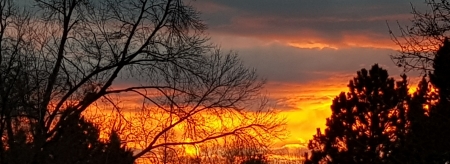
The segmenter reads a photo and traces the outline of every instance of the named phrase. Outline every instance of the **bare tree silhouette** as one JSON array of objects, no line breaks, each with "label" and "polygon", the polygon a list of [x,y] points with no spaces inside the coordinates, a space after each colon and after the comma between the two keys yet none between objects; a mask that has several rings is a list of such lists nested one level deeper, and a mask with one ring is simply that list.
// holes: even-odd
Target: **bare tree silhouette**
[{"label": "bare tree silhouette", "polygon": [[403,67],[405,71],[414,70],[418,70],[424,73],[433,69],[432,65],[435,57],[435,54],[445,39],[449,37],[450,23],[450,3],[446,0],[426,0],[425,3],[428,7],[429,10],[423,11],[419,11],[414,7],[412,7],[412,12],[413,18],[411,26],[405,26],[399,25],[400,34],[395,34],[390,30],[391,37],[394,43],[398,45],[401,53],[390,56],[399,67]]},{"label": "bare tree silhouette", "polygon": [[[261,99],[260,90],[265,82],[256,76],[255,71],[244,67],[234,53],[222,53],[209,44],[204,32],[205,26],[194,9],[182,0],[104,0],[100,1],[78,0],[35,0],[36,14],[30,14],[30,9],[17,6],[10,0],[0,0],[0,53],[1,123],[2,139],[6,141],[1,143],[3,148],[13,149],[16,135],[23,132],[17,129],[25,129],[33,145],[29,154],[35,163],[50,158],[51,141],[59,142],[65,131],[60,128],[75,123],[70,121],[72,116],[79,116],[89,112],[97,104],[105,103],[112,107],[112,112],[121,116],[116,118],[126,124],[126,128],[109,127],[130,144],[139,145],[132,157],[134,160],[152,154],[154,149],[171,146],[197,144],[231,135],[245,135],[251,133],[261,137],[275,136],[280,130],[282,124],[272,109],[256,105]],[[142,107],[138,109],[136,117],[126,117],[122,115],[127,109],[120,106],[112,97],[126,93],[139,96]],[[180,132],[182,136],[170,141],[164,139],[176,127],[183,127]],[[214,121],[220,125],[212,127],[208,124]],[[161,114],[162,118],[154,118],[152,114]],[[240,124],[228,123],[230,119]],[[172,120],[167,122],[168,115]],[[152,127],[144,124],[151,123]]]}]

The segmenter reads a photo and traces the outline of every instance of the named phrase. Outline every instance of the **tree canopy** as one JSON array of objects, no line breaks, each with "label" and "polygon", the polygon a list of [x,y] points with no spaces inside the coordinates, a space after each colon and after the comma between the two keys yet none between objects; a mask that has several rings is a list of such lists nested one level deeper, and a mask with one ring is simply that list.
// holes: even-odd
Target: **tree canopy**
[{"label": "tree canopy", "polygon": [[349,92],[341,94],[333,100],[333,105],[331,106],[332,114],[327,120],[326,128],[323,133],[319,128],[313,139],[309,143],[308,147],[311,151],[311,155],[307,157],[307,163],[445,163],[450,161],[450,142],[448,141],[450,121],[450,105],[448,95],[448,89],[450,85],[448,81],[450,46],[447,38],[436,52],[431,72],[420,81],[417,89],[411,96],[408,92],[407,78],[404,74],[399,82],[395,82],[393,78],[388,78],[387,71],[375,65],[368,71],[364,69],[358,72],[357,77],[349,82]]},{"label": "tree canopy", "polygon": [[[174,148],[185,145],[194,145],[216,140],[228,136],[254,136],[249,138],[255,142],[265,143],[282,132],[282,123],[275,115],[275,111],[265,105],[264,97],[260,91],[265,81],[256,75],[255,70],[245,67],[235,53],[224,53],[212,46],[204,32],[206,26],[199,17],[199,13],[184,0],[33,0],[33,8],[19,6],[12,0],[0,0],[0,129],[2,137],[0,157],[0,162],[5,163],[11,158],[8,154],[27,146],[27,153],[23,155],[33,163],[83,162],[78,158],[90,157],[97,153],[104,154],[105,149],[112,147],[117,155],[109,156],[110,160],[121,161],[115,158],[124,157],[125,163],[139,159],[153,159],[160,161],[161,156],[156,155],[160,149]],[[74,146],[71,158],[63,162],[61,145]],[[126,97],[133,97],[132,103],[124,104]],[[110,142],[99,141],[108,136],[112,137]],[[124,145],[133,149],[127,149],[122,152]]]},{"label": "tree canopy", "polygon": [[397,134],[402,134],[405,126],[405,115],[404,100],[408,100],[406,75],[402,77],[402,81],[395,82],[394,78],[389,78],[387,71],[381,68],[376,64],[369,70],[363,69],[357,73],[357,77],[350,81],[348,86],[349,90],[346,94],[343,92],[334,99],[331,107],[332,115],[327,119],[326,128],[323,133],[319,128],[317,133],[307,146],[311,151],[311,157],[309,162],[314,163],[324,162],[327,163],[382,163],[390,158],[390,154],[394,153],[395,143],[402,138]]}]

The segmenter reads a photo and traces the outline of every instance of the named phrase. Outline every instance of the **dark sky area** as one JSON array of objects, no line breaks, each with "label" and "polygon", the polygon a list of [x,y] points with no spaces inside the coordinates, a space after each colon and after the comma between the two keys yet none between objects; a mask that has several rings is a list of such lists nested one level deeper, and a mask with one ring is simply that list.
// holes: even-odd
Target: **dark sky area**
[{"label": "dark sky area", "polygon": [[209,27],[208,33],[211,35],[213,42],[219,44],[224,49],[237,51],[249,65],[258,68],[259,72],[271,81],[307,82],[321,77],[312,74],[316,72],[347,72],[352,73],[361,68],[377,63],[386,66],[394,74],[398,75],[400,70],[394,66],[388,55],[396,53],[397,46],[390,39],[388,23],[394,32],[398,30],[397,22],[403,25],[409,25],[411,17],[411,4],[419,9],[425,9],[424,2],[420,0],[410,1],[394,1],[382,0],[378,1],[360,0],[315,1],[309,0],[284,0],[280,1],[258,0],[198,0],[190,3],[202,12],[202,16]]}]

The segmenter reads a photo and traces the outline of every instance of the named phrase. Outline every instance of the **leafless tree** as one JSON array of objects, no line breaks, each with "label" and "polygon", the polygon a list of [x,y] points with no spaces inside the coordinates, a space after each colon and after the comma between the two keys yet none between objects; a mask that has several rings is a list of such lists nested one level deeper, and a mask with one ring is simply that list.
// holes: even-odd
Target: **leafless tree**
[{"label": "leafless tree", "polygon": [[[124,135],[131,139],[128,143],[140,149],[140,153],[135,154],[136,157],[144,157],[150,159],[158,158],[158,148],[177,150],[177,146],[186,145],[196,146],[210,141],[214,141],[229,136],[245,138],[247,143],[258,144],[277,137],[283,133],[282,125],[284,121],[278,117],[273,109],[268,108],[258,91],[263,83],[257,81],[254,71],[245,68],[239,61],[236,55],[228,54],[222,54],[218,51],[213,51],[211,55],[205,55],[205,59],[197,65],[195,70],[205,72],[197,72],[203,77],[188,76],[180,69],[165,69],[171,71],[163,73],[160,83],[169,87],[157,89],[157,92],[137,93],[142,96],[144,100],[134,115],[120,118],[126,123],[128,128],[121,130]],[[167,135],[175,135],[168,139]]]},{"label": "leafless tree", "polygon": [[225,141],[222,156],[226,158],[226,163],[229,164],[241,163],[244,161],[250,160],[255,157],[267,155],[269,151],[268,147],[267,146],[269,145],[262,144],[250,138],[231,137],[227,137]]},{"label": "leafless tree", "polygon": [[[35,0],[37,14],[30,14],[25,8],[23,14],[16,8],[11,0],[0,0],[1,19],[0,28],[1,66],[1,108],[2,120],[0,130],[7,133],[10,147],[13,142],[12,118],[20,118],[12,114],[25,113],[32,129],[33,153],[29,154],[35,162],[50,155],[45,153],[48,142],[59,133],[59,129],[65,125],[69,116],[87,112],[97,104],[107,103],[122,123],[122,132],[113,129],[126,140],[124,144],[134,144],[138,146],[133,159],[145,157],[158,148],[181,145],[193,145],[231,135],[237,136],[251,133],[262,137],[273,136],[280,131],[281,123],[270,109],[255,105],[255,101],[261,100],[260,93],[264,82],[256,76],[255,71],[244,67],[239,61],[236,55],[231,53],[224,54],[208,44],[207,36],[203,34],[205,26],[200,20],[197,12],[184,0],[103,0],[99,1],[81,0]],[[135,111],[135,117],[124,116],[128,109],[119,106],[113,97],[125,95],[138,95],[143,106]],[[176,128],[182,129],[178,138],[170,141],[165,137]],[[213,121],[219,124],[213,126]]]},{"label": "leafless tree", "polygon": [[[22,135],[28,136],[32,130],[32,124],[38,119],[37,106],[39,102],[37,100],[39,89],[42,84],[40,77],[35,76],[42,73],[38,69],[40,66],[37,57],[33,55],[33,42],[32,40],[35,36],[35,30],[31,21],[31,15],[27,12],[15,6],[11,0],[1,0],[0,3],[0,90],[0,129],[2,140],[0,143],[0,162],[7,162],[5,158],[5,148],[8,147],[12,153],[21,145],[17,141],[22,139],[16,137]],[[9,162],[25,162],[31,160],[26,158],[20,158],[17,156],[14,160]],[[25,138],[23,142],[28,142],[31,138]]]},{"label": "leafless tree", "polygon": [[450,3],[446,0],[426,0],[425,2],[429,9],[425,11],[418,11],[413,5],[412,10],[412,15],[414,16],[412,20],[412,25],[406,26],[399,25],[400,34],[395,34],[390,29],[391,39],[400,47],[400,54],[390,56],[399,67],[403,67],[406,71],[413,70],[428,71],[432,69],[432,64],[436,51],[442,44],[445,38],[449,38],[450,26]]}]

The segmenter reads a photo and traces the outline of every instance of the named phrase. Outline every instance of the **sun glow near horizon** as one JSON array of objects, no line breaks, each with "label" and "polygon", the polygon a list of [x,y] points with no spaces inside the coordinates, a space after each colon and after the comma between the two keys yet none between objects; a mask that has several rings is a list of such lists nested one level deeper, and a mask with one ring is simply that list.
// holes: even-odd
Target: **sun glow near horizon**
[{"label": "sun glow near horizon", "polygon": [[301,84],[287,83],[279,84],[281,83],[269,83],[267,87],[270,93],[270,97],[275,100],[276,108],[278,108],[282,117],[286,117],[287,125],[287,129],[289,134],[286,139],[278,142],[274,147],[281,148],[286,147],[298,149],[306,149],[307,144],[312,137],[316,132],[318,127],[322,129],[325,127],[326,119],[331,115],[330,106],[332,101],[340,92],[347,91],[346,84],[348,80],[339,78],[331,77],[325,80],[319,80],[308,83]]},{"label": "sun glow near horizon", "polygon": [[[336,77],[332,76],[324,80],[319,80],[307,83],[268,83],[266,87],[269,93],[268,97],[273,101],[274,107],[278,112],[278,116],[286,119],[286,129],[289,133],[287,137],[281,140],[273,140],[272,149],[284,149],[292,151],[295,150],[296,153],[304,153],[307,149],[307,144],[316,132],[318,127],[323,130],[325,128],[326,120],[331,114],[330,107],[334,98],[341,92],[348,92],[347,83],[353,76],[350,74],[348,75]],[[201,144],[187,144],[179,147],[183,155],[190,157],[195,157],[202,153]],[[206,117],[205,123],[213,129],[220,127],[224,123],[232,121],[230,120],[222,120],[222,122],[218,122],[220,119],[213,117]],[[137,112],[132,110],[124,110],[121,114],[114,117],[132,117],[141,115]],[[183,136],[180,132],[184,125],[179,125],[174,128],[173,136]],[[143,148],[143,143],[129,143],[128,146],[133,147],[138,150]],[[169,117],[163,114],[160,116],[154,116],[164,120]],[[416,87],[410,85],[410,93],[412,93]],[[283,154],[272,154],[273,157],[281,157]],[[301,159],[301,156],[293,156],[292,159]],[[121,122],[109,122],[117,126]],[[129,107],[139,103],[133,103],[129,105],[122,105]],[[193,140],[189,138],[182,140],[188,142]],[[163,126],[151,123],[147,125]],[[121,135],[129,137],[129,133]],[[234,125],[240,125],[235,120]],[[232,117],[236,117],[231,115],[223,118]],[[106,127],[106,131],[111,130]],[[112,117],[108,113],[107,116]],[[107,138],[107,135],[102,136]],[[157,141],[162,143],[162,140]]]}]

